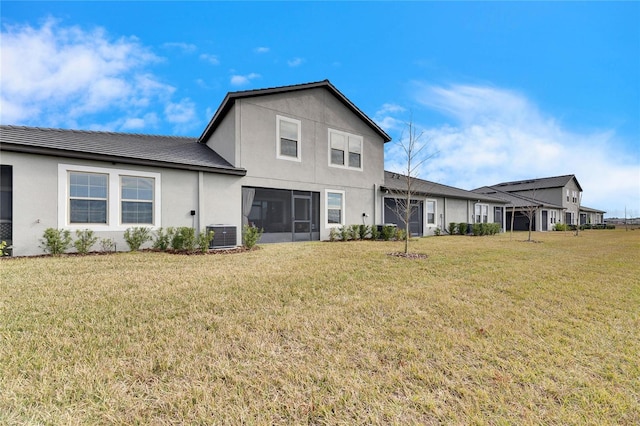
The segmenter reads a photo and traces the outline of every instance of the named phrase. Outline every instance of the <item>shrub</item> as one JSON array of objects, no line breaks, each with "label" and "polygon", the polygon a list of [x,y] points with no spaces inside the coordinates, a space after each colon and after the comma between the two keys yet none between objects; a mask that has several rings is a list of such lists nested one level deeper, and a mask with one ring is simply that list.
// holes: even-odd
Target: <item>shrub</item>
[{"label": "shrub", "polygon": [[370,228],[368,225],[362,224],[363,225],[359,225],[358,234],[359,234],[359,238],[363,240],[366,239],[370,232]]},{"label": "shrub", "polygon": [[567,229],[567,225],[562,223],[556,223],[553,228],[553,230],[558,231],[566,231]]},{"label": "shrub", "polygon": [[434,230],[434,235],[437,236],[441,236],[441,231],[440,227],[436,227]]},{"label": "shrub", "polygon": [[124,233],[124,238],[129,247],[130,251],[138,251],[143,244],[147,242],[152,240],[150,228],[142,227],[134,227],[130,228],[127,228]]},{"label": "shrub", "polygon": [[329,235],[329,239],[331,242],[335,242],[338,238],[339,234],[336,228],[331,228],[330,231]]},{"label": "shrub", "polygon": [[397,228],[395,228],[395,238],[399,241],[403,241],[407,239],[408,237],[407,233],[405,229]]},{"label": "shrub", "polygon": [[190,227],[179,227],[174,229],[172,228],[168,228],[168,233],[171,232],[171,246],[174,250],[179,251],[194,251],[196,246],[196,242],[195,229]]},{"label": "shrub", "polygon": [[349,226],[349,237],[351,240],[355,240],[359,239],[359,233],[360,225],[356,224]]},{"label": "shrub", "polygon": [[86,255],[94,244],[98,241],[98,237],[94,237],[93,231],[87,229],[85,230],[76,230],[76,239],[73,244],[79,254]]},{"label": "shrub", "polygon": [[206,229],[200,232],[197,238],[197,245],[201,253],[207,253],[209,249],[209,246],[214,237],[214,231],[208,231],[207,233]]},{"label": "shrub", "polygon": [[388,241],[395,237],[397,232],[397,227],[394,225],[385,225],[382,227],[381,234],[381,239],[385,241]]},{"label": "shrub", "polygon": [[103,252],[110,252],[114,250],[115,245],[114,241],[110,238],[104,238],[99,241],[100,246],[100,250]]},{"label": "shrub", "polygon": [[483,235],[483,228],[482,223],[476,223],[472,224],[472,233],[474,236],[478,236]]},{"label": "shrub", "polygon": [[450,235],[455,235],[458,227],[458,224],[454,222],[450,222],[447,230]]},{"label": "shrub", "polygon": [[500,224],[496,223],[491,223],[487,224],[487,235],[495,235],[499,233],[500,231]]},{"label": "shrub", "polygon": [[243,230],[244,230],[243,234],[244,246],[250,250],[258,243],[261,238],[263,233],[263,229],[260,229],[254,226],[245,225]]},{"label": "shrub", "polygon": [[467,223],[462,222],[460,223],[459,223],[457,227],[458,233],[460,235],[466,235],[467,233]]},{"label": "shrub", "polygon": [[349,240],[350,232],[350,228],[347,226],[340,226],[342,227],[338,228],[338,231],[342,240],[344,241],[348,241]]},{"label": "shrub", "polygon": [[155,233],[155,238],[153,244],[153,248],[156,249],[163,250],[163,251],[168,249],[171,243],[173,235],[175,231],[172,227],[167,228],[166,233],[161,226]]},{"label": "shrub", "polygon": [[380,232],[377,225],[372,225],[370,228],[370,235],[372,240],[376,240],[380,238]]},{"label": "shrub", "polygon": [[69,230],[64,230],[52,228],[48,228],[44,231],[41,247],[45,252],[57,256],[65,252],[70,246],[72,242],[71,234]]},{"label": "shrub", "polygon": [[4,240],[0,242],[0,257],[7,256],[9,255],[9,250],[10,250],[7,246],[6,240],[5,242]]}]

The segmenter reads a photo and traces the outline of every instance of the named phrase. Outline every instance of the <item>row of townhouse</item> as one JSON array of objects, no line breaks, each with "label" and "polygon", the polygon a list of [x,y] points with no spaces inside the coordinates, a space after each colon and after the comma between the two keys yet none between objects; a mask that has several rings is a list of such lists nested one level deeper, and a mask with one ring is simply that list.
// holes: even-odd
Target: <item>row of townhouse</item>
[{"label": "row of townhouse", "polygon": [[[40,242],[45,228],[91,229],[101,238],[113,238],[118,248],[124,248],[123,231],[133,226],[160,227],[190,226],[200,230],[210,227],[216,231],[215,247],[240,245],[243,225],[251,224],[264,229],[262,242],[328,240],[331,228],[362,223],[371,225],[400,222],[394,208],[395,198],[403,183],[399,175],[384,170],[384,145],[392,140],[390,136],[328,81],[228,93],[200,137],[194,138],[10,126],[0,126],[0,238],[11,244],[14,256],[41,254]],[[518,183],[502,184],[470,191],[418,179],[414,200],[416,208],[411,219],[411,234],[430,235],[438,228],[445,229],[449,222],[498,222],[504,230],[513,211],[514,199],[507,196]],[[522,196],[544,200],[536,229],[546,230],[557,221],[575,222],[578,212],[572,204],[550,193],[566,190],[573,200],[582,190],[573,175],[562,186],[546,192],[544,180],[538,180],[534,194],[525,190]],[[580,219],[600,224],[604,212],[580,207]]]}]

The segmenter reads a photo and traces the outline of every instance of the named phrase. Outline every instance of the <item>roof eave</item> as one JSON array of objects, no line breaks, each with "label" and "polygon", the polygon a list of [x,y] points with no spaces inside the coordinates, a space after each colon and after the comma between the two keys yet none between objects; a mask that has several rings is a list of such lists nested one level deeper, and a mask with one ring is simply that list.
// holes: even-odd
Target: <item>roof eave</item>
[{"label": "roof eave", "polygon": [[0,146],[0,151],[14,152],[31,154],[55,156],[86,160],[93,160],[143,166],[159,167],[193,171],[202,171],[223,174],[242,176],[246,176],[246,170],[237,168],[230,168],[207,166],[168,162],[157,160],[143,159],[110,155],[95,153],[90,153],[52,148],[8,143],[3,142]]}]

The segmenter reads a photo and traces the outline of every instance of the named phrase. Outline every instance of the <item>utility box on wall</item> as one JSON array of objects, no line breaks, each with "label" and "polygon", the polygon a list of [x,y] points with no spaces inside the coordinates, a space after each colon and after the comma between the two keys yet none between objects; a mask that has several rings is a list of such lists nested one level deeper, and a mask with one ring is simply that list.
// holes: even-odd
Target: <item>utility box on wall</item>
[{"label": "utility box on wall", "polygon": [[209,246],[210,249],[223,248],[236,247],[237,243],[237,227],[232,225],[210,225],[206,227],[207,232],[212,231],[214,232],[214,237]]}]

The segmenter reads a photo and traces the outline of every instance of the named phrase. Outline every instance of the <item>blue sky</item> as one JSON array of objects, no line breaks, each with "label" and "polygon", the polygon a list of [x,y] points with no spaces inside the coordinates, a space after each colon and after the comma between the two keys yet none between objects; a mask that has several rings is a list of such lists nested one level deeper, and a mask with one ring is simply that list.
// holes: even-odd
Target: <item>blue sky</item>
[{"label": "blue sky", "polygon": [[[419,177],[467,189],[506,181],[575,173],[584,190],[583,205],[608,211],[607,216],[640,215],[640,3],[636,2],[452,2],[1,2],[2,21],[0,119],[3,124],[199,136],[227,92],[309,82],[327,79],[398,141],[409,119],[419,127],[433,157],[424,165]],[[385,168],[400,171],[402,164],[396,143],[387,143]]]}]

